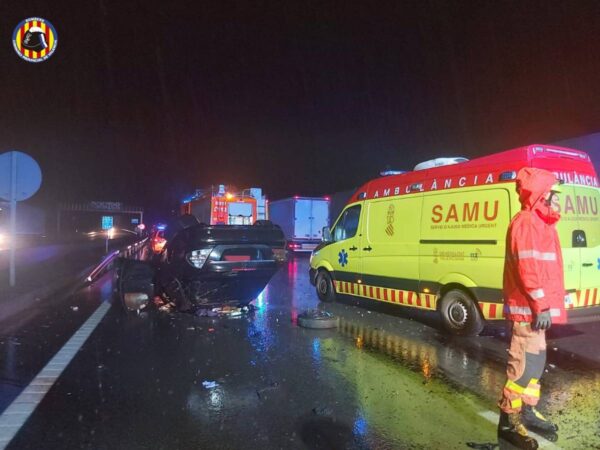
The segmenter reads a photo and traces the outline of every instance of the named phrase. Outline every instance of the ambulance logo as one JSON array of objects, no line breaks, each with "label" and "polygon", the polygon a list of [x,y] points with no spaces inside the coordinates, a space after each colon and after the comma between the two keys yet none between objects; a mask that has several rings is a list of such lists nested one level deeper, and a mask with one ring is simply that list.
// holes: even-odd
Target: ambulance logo
[{"label": "ambulance logo", "polygon": [[395,218],[395,208],[393,204],[390,204],[388,208],[387,215],[387,225],[385,229],[386,234],[391,237],[394,235],[394,225],[393,225]]},{"label": "ambulance logo", "polygon": [[51,57],[56,49],[58,41],[58,37],[55,29],[50,22],[44,19],[36,17],[26,19],[18,24],[13,33],[13,46],[17,55],[28,62],[37,63],[44,61]]},{"label": "ambulance logo", "polygon": [[338,257],[338,261],[341,266],[344,267],[348,264],[348,253],[343,249],[339,252]]}]

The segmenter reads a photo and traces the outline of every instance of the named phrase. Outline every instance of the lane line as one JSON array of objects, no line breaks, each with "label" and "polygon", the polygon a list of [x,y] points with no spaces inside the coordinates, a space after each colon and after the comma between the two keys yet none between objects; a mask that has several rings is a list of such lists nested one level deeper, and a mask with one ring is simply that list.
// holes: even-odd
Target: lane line
[{"label": "lane line", "polygon": [[[557,450],[561,450],[561,447],[560,447],[536,433],[529,431],[529,435],[538,441],[540,448],[548,449]],[[479,413],[480,416],[497,425],[499,421],[499,414],[492,411],[484,411]]]},{"label": "lane line", "polygon": [[0,450],[4,450],[28,419],[65,369],[107,313],[111,306],[110,302],[103,302],[47,364],[41,371],[0,416]]}]

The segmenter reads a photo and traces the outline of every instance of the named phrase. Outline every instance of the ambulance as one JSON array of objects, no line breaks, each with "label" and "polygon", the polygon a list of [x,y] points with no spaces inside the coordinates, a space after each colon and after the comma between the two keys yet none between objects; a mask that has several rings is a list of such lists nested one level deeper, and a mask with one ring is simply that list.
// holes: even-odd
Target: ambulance
[{"label": "ambulance", "polygon": [[563,183],[557,206],[562,217],[558,224],[564,263],[566,290],[565,304],[570,317],[600,313],[600,193],[598,177],[588,155],[584,152],[568,148],[534,144],[474,159],[434,160],[420,165],[413,171],[371,180],[356,191],[331,228],[323,230],[323,242],[311,253],[310,278],[321,301],[332,301],[339,295],[348,295],[408,307],[436,311],[449,332],[459,335],[478,335],[487,320],[503,320],[503,302],[502,287],[506,232],[511,219],[520,209],[515,180],[519,169],[526,166],[542,168],[554,172]]}]

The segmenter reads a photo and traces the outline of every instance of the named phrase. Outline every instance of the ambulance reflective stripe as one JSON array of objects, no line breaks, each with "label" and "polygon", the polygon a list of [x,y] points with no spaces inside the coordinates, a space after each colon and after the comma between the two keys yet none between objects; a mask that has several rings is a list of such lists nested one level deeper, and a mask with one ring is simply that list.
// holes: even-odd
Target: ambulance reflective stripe
[{"label": "ambulance reflective stripe", "polygon": [[557,256],[555,252],[540,252],[536,250],[523,250],[518,252],[518,259],[533,259],[543,261],[557,261]]},{"label": "ambulance reflective stripe", "polygon": [[370,299],[420,308],[424,309],[435,310],[437,306],[437,295],[426,293],[417,293],[413,291],[408,291],[382,287],[380,286],[370,286],[360,283],[354,283],[335,280],[334,285],[336,292],[342,294],[349,294]]},{"label": "ambulance reflective stripe", "polygon": [[565,304],[565,309],[571,309],[583,307],[596,306],[600,306],[600,288],[591,288],[589,289],[581,290],[574,293],[568,294],[570,303]]},{"label": "ambulance reflective stripe", "polygon": [[480,307],[483,317],[487,320],[503,320],[503,304],[499,303],[495,303],[485,302],[480,301],[478,303]]},{"label": "ambulance reflective stripe", "polygon": [[510,305],[509,310],[511,314],[528,315],[532,315],[532,312],[530,308],[525,306],[511,306]]},{"label": "ambulance reflective stripe", "polygon": [[538,289],[532,290],[527,293],[534,299],[537,300],[544,297],[545,296],[544,291],[544,290],[540,288]]}]

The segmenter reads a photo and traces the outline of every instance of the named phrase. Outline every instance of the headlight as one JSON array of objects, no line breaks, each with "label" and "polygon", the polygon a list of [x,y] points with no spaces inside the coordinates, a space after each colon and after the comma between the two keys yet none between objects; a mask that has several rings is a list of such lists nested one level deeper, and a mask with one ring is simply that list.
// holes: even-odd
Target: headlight
[{"label": "headlight", "polygon": [[211,252],[213,248],[205,248],[207,249],[195,250],[187,254],[187,259],[189,263],[193,266],[198,269],[202,268]]}]

